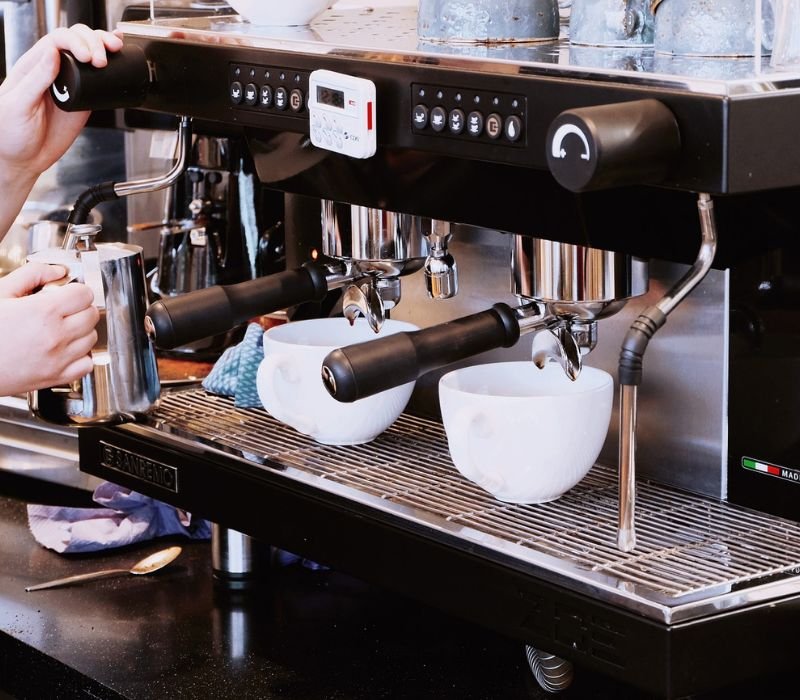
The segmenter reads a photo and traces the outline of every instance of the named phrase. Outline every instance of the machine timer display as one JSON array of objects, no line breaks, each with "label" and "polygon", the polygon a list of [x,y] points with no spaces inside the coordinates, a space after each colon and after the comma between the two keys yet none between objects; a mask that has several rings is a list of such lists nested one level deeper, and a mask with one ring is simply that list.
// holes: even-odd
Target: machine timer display
[{"label": "machine timer display", "polygon": [[370,80],[342,73],[325,70],[317,70],[310,73],[308,110],[311,141],[315,146],[356,158],[369,158],[376,152],[376,95],[375,84]]},{"label": "machine timer display", "polygon": [[336,90],[326,86],[318,85],[316,92],[316,101],[320,104],[344,109],[344,91]]}]

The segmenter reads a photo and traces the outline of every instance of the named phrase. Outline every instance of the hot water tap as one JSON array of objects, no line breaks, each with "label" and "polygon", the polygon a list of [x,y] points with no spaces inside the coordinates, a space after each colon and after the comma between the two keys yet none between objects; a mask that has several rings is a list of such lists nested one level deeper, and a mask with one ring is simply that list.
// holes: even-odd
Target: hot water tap
[{"label": "hot water tap", "polygon": [[375,333],[379,331],[389,311],[399,303],[401,296],[400,278],[424,267],[428,294],[433,298],[445,299],[454,296],[457,290],[456,264],[447,248],[450,237],[450,223],[383,210],[343,204],[324,199],[322,252],[325,256],[341,265],[344,275],[351,279],[344,289],[342,303],[344,316],[352,323],[359,314],[363,315]]}]

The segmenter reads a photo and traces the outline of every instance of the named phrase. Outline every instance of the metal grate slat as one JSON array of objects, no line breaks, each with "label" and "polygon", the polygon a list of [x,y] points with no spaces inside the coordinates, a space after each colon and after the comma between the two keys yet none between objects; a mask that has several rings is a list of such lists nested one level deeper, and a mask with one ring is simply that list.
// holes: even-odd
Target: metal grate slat
[{"label": "metal grate slat", "polygon": [[231,399],[210,395],[199,389],[167,393],[150,420],[157,427],[161,424],[192,439],[232,450],[246,458],[271,462],[424,514],[427,522],[463,527],[572,564],[581,569],[614,576],[624,584],[637,585],[673,598],[751,581],[800,567],[800,524],[648,482],[637,485],[637,549],[625,554],[616,547],[617,489],[615,470],[598,463],[576,487],[556,501],[534,505],[502,504],[458,473],[450,459],[443,427],[435,421],[405,415],[368,446],[323,446],[276,421],[263,410],[235,408]]}]

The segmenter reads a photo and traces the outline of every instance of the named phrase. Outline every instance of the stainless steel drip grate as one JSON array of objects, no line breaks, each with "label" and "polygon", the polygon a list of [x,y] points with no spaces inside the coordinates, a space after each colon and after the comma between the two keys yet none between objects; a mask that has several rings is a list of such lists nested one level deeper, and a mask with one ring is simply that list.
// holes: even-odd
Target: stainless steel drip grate
[{"label": "stainless steel drip grate", "polygon": [[770,577],[800,568],[800,524],[651,483],[640,482],[637,492],[637,550],[628,554],[616,548],[617,490],[615,470],[598,464],[583,481],[557,501],[536,505],[514,505],[501,503],[461,476],[451,462],[442,425],[436,422],[404,415],[390,429],[369,445],[337,447],[323,446],[275,421],[263,410],[234,408],[232,400],[192,390],[167,394],[151,418],[156,426],[167,424],[169,431],[237,454],[257,464],[281,465],[289,476],[300,476],[324,488],[326,483],[338,485],[337,492],[356,497],[371,496],[384,509],[546,568],[579,578],[595,587],[604,585],[668,605],[677,605],[700,597],[719,596],[738,584],[758,585]]}]

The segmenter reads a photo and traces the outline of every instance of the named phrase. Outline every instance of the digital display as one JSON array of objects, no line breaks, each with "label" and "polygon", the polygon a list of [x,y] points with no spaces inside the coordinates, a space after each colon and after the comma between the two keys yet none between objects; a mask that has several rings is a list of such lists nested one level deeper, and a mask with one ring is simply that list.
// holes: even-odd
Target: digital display
[{"label": "digital display", "polygon": [[345,92],[318,85],[317,88],[316,98],[318,103],[321,104],[338,108],[344,109],[344,93]]}]

